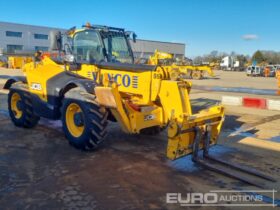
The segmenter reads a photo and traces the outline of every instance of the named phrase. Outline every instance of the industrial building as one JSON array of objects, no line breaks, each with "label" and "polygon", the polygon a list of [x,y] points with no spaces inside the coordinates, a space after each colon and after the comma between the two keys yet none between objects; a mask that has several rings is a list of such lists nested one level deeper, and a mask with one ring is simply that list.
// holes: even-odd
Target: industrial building
[{"label": "industrial building", "polygon": [[0,22],[0,47],[4,52],[11,53],[16,53],[33,52],[38,50],[47,51],[49,46],[49,34],[50,30],[54,30],[55,28],[46,27],[21,24],[4,22]]},{"label": "industrial building", "polygon": [[[65,31],[65,29],[53,28],[49,27],[29,25],[23,24],[3,22],[0,22],[0,51],[8,53],[27,53],[34,52],[38,50],[47,51],[49,46],[49,32],[52,30],[58,30]],[[135,57],[139,57],[148,58],[156,49],[173,54],[177,57],[181,57],[185,55],[185,44],[181,43],[163,42],[159,41],[143,40],[139,39],[136,43],[131,42],[132,48],[135,54]]]},{"label": "industrial building", "polygon": [[167,52],[172,54],[176,57],[184,57],[185,55],[185,44],[181,43],[166,42],[147,40],[137,39],[136,43],[133,43],[131,40],[131,45],[134,52],[135,57],[140,57],[147,58],[154,53],[154,52],[157,48],[159,51]]}]

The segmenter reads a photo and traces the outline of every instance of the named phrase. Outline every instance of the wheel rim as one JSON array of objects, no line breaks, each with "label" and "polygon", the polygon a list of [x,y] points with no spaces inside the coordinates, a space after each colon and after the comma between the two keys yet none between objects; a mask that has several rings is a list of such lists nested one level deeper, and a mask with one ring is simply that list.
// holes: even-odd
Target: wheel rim
[{"label": "wheel rim", "polygon": [[196,72],[198,71],[194,72],[193,73],[193,77],[192,75],[193,79],[200,79],[200,72]]},{"label": "wheel rim", "polygon": [[22,117],[23,113],[21,107],[20,103],[21,104],[22,103],[21,96],[17,93],[13,93],[12,97],[11,98],[11,109],[13,113],[15,118],[18,119],[20,119]]},{"label": "wheel rim", "polygon": [[[72,136],[76,137],[80,137],[83,134],[84,130],[84,126],[83,119],[84,119],[82,111],[79,105],[75,103],[71,103],[67,108],[66,110],[66,114],[65,119],[66,117],[66,123],[68,130]],[[77,116],[81,117],[81,119],[78,119],[77,121]],[[77,123],[78,120],[81,123]]]}]

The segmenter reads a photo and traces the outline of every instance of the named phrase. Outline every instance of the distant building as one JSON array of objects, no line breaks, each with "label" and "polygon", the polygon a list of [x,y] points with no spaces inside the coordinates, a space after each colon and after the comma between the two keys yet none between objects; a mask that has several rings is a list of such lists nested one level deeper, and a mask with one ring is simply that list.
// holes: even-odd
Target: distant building
[{"label": "distant building", "polygon": [[49,45],[49,34],[50,30],[54,30],[55,28],[46,27],[21,24],[14,23],[0,22],[0,48],[2,48],[4,52],[10,53],[14,53],[19,52],[19,53],[28,52],[34,52],[38,50],[47,51],[48,51]]},{"label": "distant building", "polygon": [[133,43],[131,40],[131,45],[134,52],[135,57],[140,57],[147,58],[154,53],[154,52],[157,48],[160,52],[161,51],[173,54],[176,57],[184,57],[185,55],[185,44],[181,43],[165,42],[158,41],[146,40],[137,39],[136,43]]},{"label": "distant building", "polygon": [[[0,22],[0,48],[3,52],[12,53],[32,53],[38,50],[48,51],[50,41],[49,40],[49,32],[52,30],[58,30],[65,31],[65,29],[54,28],[50,27],[21,24],[4,22]],[[147,40],[143,40],[139,39],[135,44],[131,40],[131,45],[136,57],[148,58],[156,49],[173,54],[177,57],[181,57],[185,55],[185,44],[181,43],[176,43],[156,41]]]}]

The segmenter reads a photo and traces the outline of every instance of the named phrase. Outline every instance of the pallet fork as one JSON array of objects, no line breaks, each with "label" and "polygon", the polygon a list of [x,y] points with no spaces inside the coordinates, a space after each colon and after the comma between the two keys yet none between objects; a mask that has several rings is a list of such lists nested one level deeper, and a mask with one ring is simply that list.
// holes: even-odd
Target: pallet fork
[{"label": "pallet fork", "polygon": [[[263,186],[244,176],[242,176],[235,171],[226,170],[226,169],[219,167],[216,165],[217,163],[226,166],[226,168],[234,169],[260,178],[274,182],[276,182],[277,181],[273,178],[267,175],[261,173],[255,169],[246,167],[242,165],[237,164],[222,160],[212,156],[209,153],[209,149],[211,134],[211,125],[206,127],[206,131],[203,131],[201,128],[197,127],[195,129],[195,139],[193,145],[192,161],[198,164],[207,169],[221,174],[241,181],[258,187],[263,189]],[[200,144],[203,139],[203,158],[199,158],[199,144]]]}]

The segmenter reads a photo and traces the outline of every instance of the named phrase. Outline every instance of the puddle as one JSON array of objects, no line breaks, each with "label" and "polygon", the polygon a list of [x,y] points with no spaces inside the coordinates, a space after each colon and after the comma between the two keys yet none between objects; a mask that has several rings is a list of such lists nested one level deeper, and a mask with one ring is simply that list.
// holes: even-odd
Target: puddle
[{"label": "puddle", "polygon": [[250,137],[257,138],[257,135],[255,134],[253,134],[249,132],[240,132],[236,135],[239,135],[245,137]]},{"label": "puddle", "polygon": [[8,79],[12,77],[8,75],[0,75],[0,79]]},{"label": "puddle", "polygon": [[258,89],[242,87],[226,87],[212,86],[214,87],[209,86],[205,86],[193,85],[194,90],[195,89],[211,91],[224,92],[231,92],[244,93],[260,95],[277,95],[277,90],[271,89]]},{"label": "puddle", "polygon": [[192,172],[198,171],[199,169],[193,162],[191,159],[191,155],[185,157],[183,157],[179,159],[173,161],[169,160],[168,163],[169,166],[179,171]]},{"label": "puddle", "polygon": [[0,109],[0,114],[4,115],[5,116],[9,116],[9,115],[8,111]]},{"label": "puddle", "polygon": [[269,140],[275,142],[276,142],[280,143],[280,136],[277,136],[273,137],[267,140]]},{"label": "puddle", "polygon": [[[168,165],[173,168],[179,171],[190,172],[194,172],[199,170],[199,167],[192,161],[192,157],[193,156],[189,155],[173,161],[168,161]],[[212,155],[216,157],[222,156],[231,152],[236,149],[233,148],[225,147],[221,145],[216,145],[210,148],[210,154],[214,154]],[[202,151],[199,152],[200,158],[202,155]]]},{"label": "puddle", "polygon": [[222,155],[230,153],[232,152],[236,150],[236,149],[228,147],[226,147],[222,145],[216,145],[210,148],[211,155],[212,152],[213,156],[224,156]]}]

